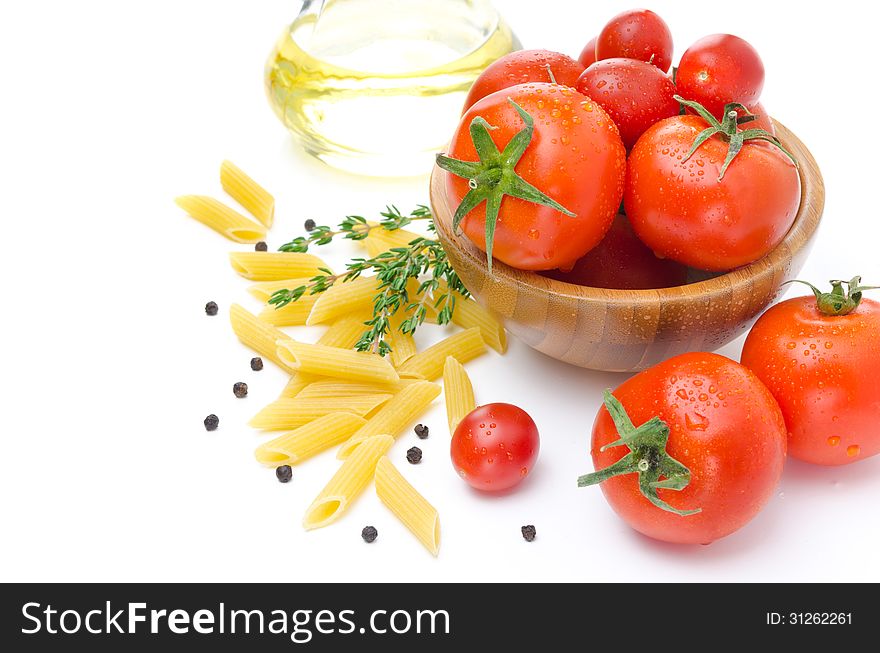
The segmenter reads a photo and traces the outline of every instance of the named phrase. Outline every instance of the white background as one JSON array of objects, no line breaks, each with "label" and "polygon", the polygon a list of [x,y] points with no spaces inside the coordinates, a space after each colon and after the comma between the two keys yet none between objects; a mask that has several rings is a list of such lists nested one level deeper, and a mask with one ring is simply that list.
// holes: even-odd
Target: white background
[{"label": "white background", "polygon": [[[587,441],[602,389],[625,378],[564,366],[513,341],[506,357],[491,354],[469,365],[480,402],[509,401],[532,413],[542,433],[542,455],[532,477],[517,491],[504,497],[479,496],[459,480],[451,468],[442,402],[423,420],[433,428],[419,467],[402,462],[416,436],[405,434],[390,454],[408,478],[439,508],[444,538],[439,559],[432,558],[378,502],[371,488],[337,524],[313,533],[301,530],[301,515],[337,465],[331,453],[294,469],[294,481],[284,486],[252,459],[259,436],[244,424],[259,407],[275,397],[286,380],[270,363],[260,374],[249,371],[250,352],[236,342],[225,315],[234,300],[258,309],[226,262],[228,250],[238,248],[183,215],[172,201],[180,193],[220,194],[217,172],[221,159],[231,158],[273,191],[278,199],[270,249],[299,234],[305,217],[330,224],[348,213],[374,214],[388,201],[405,208],[428,199],[425,179],[377,181],[337,173],[303,155],[270,110],[262,89],[263,62],[275,39],[294,14],[298,3],[203,0],[143,3],[38,1],[2,4],[0,11],[0,178],[2,182],[0,373],[0,579],[121,581],[544,580],[608,581],[880,580],[878,505],[880,457],[845,468],[817,468],[789,461],[781,487],[765,510],[743,530],[708,547],[662,545],[635,534],[611,512],[597,488],[576,489],[575,477],[591,469]],[[763,104],[809,144],[825,174],[828,195],[821,235],[801,276],[818,282],[859,273],[878,283],[875,134],[877,11],[865,3],[738,1],[735,11],[725,3],[651,2],[672,27],[678,57],[695,38],[721,30],[739,34],[757,46],[768,69]],[[631,2],[497,1],[526,47],[546,47],[576,55],[608,18]],[[364,545],[358,533],[369,522],[381,532],[376,544]],[[539,539],[527,545],[518,531],[524,523],[536,524]],[[238,379],[249,382],[250,397],[237,401],[230,388]],[[221,417],[220,430],[207,434],[201,420],[212,411]],[[337,265],[354,251],[342,245],[327,255]],[[220,303],[221,315],[208,319],[202,310],[208,299]],[[737,358],[740,341],[722,351]]]}]

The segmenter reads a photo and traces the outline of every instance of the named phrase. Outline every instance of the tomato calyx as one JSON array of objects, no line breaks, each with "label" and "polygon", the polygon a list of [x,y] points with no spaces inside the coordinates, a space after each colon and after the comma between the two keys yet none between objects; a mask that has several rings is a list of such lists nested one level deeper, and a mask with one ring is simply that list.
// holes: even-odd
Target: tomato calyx
[{"label": "tomato calyx", "polygon": [[[829,281],[833,289],[829,292],[823,292],[811,283],[800,280],[791,280],[781,284],[798,283],[806,285],[811,289],[817,299],[817,307],[822,314],[829,316],[841,316],[850,314],[860,305],[863,291],[878,289],[880,286],[861,286],[861,276],[855,276],[850,281],[834,280]],[[842,287],[846,285],[846,290]]]},{"label": "tomato calyx", "polygon": [[[723,119],[719,122],[704,106],[697,102],[687,100],[677,95],[673,98],[683,106],[693,110],[710,125],[698,135],[682,162],[686,162],[702,144],[710,138],[716,135],[729,144],[727,155],[720,171],[718,182],[722,181],[727,169],[747,141],[762,140],[769,142],[783,152],[797,168],[798,163],[793,154],[786,149],[778,139],[766,130],[756,128],[740,130],[739,127],[758,118],[743,105],[739,103],[730,103],[725,106]],[[739,116],[738,110],[746,115]]]},{"label": "tomato calyx", "polygon": [[670,456],[666,451],[670,431],[668,425],[656,416],[636,428],[622,405],[608,389],[604,391],[604,403],[621,438],[602,447],[601,451],[626,444],[631,452],[607,468],[578,477],[578,486],[582,487],[597,484],[615,476],[634,473],[638,474],[639,490],[652,504],[663,510],[682,516],[697,514],[702,509],[686,510],[676,509],[658,496],[657,489],[682,490],[689,484],[691,473],[687,467]]},{"label": "tomato calyx", "polygon": [[489,130],[497,129],[480,116],[475,116],[469,125],[470,136],[479,158],[477,162],[457,160],[442,154],[437,155],[436,163],[440,168],[457,176],[468,180],[470,191],[464,196],[453,217],[453,229],[458,232],[462,221],[471,211],[485,201],[485,228],[486,250],[489,272],[492,272],[492,253],[495,230],[502,198],[507,195],[540,205],[551,207],[571,217],[576,217],[573,213],[526,181],[515,172],[515,167],[531,142],[534,131],[534,122],[532,116],[509,97],[508,101],[513,106],[525,124],[524,128],[512,137],[501,153],[489,134]]}]

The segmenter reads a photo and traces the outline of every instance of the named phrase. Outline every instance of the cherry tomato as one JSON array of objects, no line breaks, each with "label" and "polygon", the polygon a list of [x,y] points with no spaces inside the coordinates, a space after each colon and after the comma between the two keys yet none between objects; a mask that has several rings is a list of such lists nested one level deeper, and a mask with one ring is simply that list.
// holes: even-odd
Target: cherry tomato
[{"label": "cherry tomato", "polygon": [[745,40],[729,34],[716,34],[699,39],[682,56],[677,72],[676,83],[680,95],[689,100],[699,102],[713,115],[720,119],[723,114],[725,105],[732,102],[738,102],[748,107],[758,103],[764,83],[764,66],[756,50]]},{"label": "cherry tomato", "polygon": [[593,37],[584,47],[578,58],[578,62],[585,68],[586,68],[596,61],[596,44],[599,37]]},{"label": "cherry tomato", "polygon": [[576,262],[570,271],[555,270],[541,273],[548,277],[573,284],[591,287],[621,289],[644,289],[672,287],[685,284],[687,279],[687,267],[670,260],[657,258],[652,251],[638,239],[625,215],[618,214],[604,239],[597,246]]},{"label": "cherry tomato", "polygon": [[[525,125],[511,99],[534,119],[533,138],[521,157],[502,178],[507,179],[513,171],[575,216],[567,215],[558,209],[508,195],[502,196],[494,238],[493,255],[499,260],[519,269],[544,270],[569,266],[600,242],[609,228],[620,205],[626,173],[625,150],[616,127],[605,111],[596,103],[573,89],[553,84],[531,83],[508,88],[483,98],[465,113],[450,143],[448,157],[459,161],[476,162],[479,158],[470,133],[471,122],[479,116],[493,126],[487,132],[497,148],[502,151]],[[461,226],[466,236],[479,248],[486,252],[486,200],[465,214]],[[456,207],[477,186],[476,181],[447,173],[446,189],[451,202]]]},{"label": "cherry tomato", "polygon": [[573,87],[578,77],[585,67],[567,55],[547,50],[536,49],[515,51],[504,56],[491,63],[477,78],[471,87],[464,104],[462,114],[479,100],[496,91],[529,82],[555,82],[561,85]]},{"label": "cherry tomato", "polygon": [[[790,454],[794,457],[807,462],[824,465],[848,464],[880,453],[880,303],[868,299],[847,303],[827,296],[821,309],[816,297],[797,297],[777,304],[764,313],[751,330],[744,345],[741,361],[765,383],[779,403],[788,429]],[[845,314],[834,314],[842,310],[850,310]],[[855,287],[851,282],[849,296]]]},{"label": "cherry tomato", "polygon": [[596,60],[614,58],[630,58],[652,63],[664,73],[668,71],[672,62],[673,44],[671,33],[666,23],[655,13],[646,9],[623,11],[608,22],[597,37],[596,50]]},{"label": "cherry tomato", "polygon": [[501,491],[514,487],[526,477],[536,462],[539,451],[539,436],[537,428],[531,417],[519,407],[506,403],[494,403],[476,408],[463,418],[455,430],[451,445],[451,456],[453,465],[460,476],[474,488],[486,491]]},{"label": "cherry tomato", "polygon": [[768,253],[782,240],[794,221],[800,202],[800,179],[796,166],[779,148],[763,140],[747,140],[719,181],[729,144],[716,134],[704,142],[688,160],[684,160],[696,138],[709,124],[700,117],[684,115],[666,119],[648,129],[633,148],[628,161],[627,186],[624,201],[626,213],[640,239],[657,254],[698,269],[714,271],[725,271],[753,262]]},{"label": "cherry tomato", "polygon": [[[591,452],[595,470],[604,470],[614,464],[627,467],[618,475],[599,472],[580,478],[579,485],[599,483],[612,509],[634,529],[654,539],[677,543],[707,544],[736,531],[752,519],[769,500],[781,476],[786,452],[786,433],[782,414],[772,395],[751,371],[728,358],[710,353],[687,353],[669,359],[632,377],[606,397],[606,405],[613,409],[615,397],[632,422],[627,429],[636,454],[626,444],[604,448],[628,433],[619,432],[606,406],[600,409],[593,427]],[[665,480],[680,490],[651,487],[650,483]],[[633,424],[640,431],[632,436]],[[640,478],[646,485],[640,490]]]},{"label": "cherry tomato", "polygon": [[676,91],[675,86],[669,78],[655,66],[635,59],[611,58],[595,62],[581,74],[576,83],[576,89],[602,106],[618,126],[625,148],[631,149],[642,133],[659,120],[679,114],[680,105],[674,98]]}]

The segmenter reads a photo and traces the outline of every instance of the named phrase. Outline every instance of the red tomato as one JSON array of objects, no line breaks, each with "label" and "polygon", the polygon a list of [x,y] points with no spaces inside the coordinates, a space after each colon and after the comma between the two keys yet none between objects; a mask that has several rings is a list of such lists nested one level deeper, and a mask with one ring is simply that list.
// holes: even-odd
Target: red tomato
[{"label": "red tomato", "polygon": [[709,125],[701,117],[684,115],[667,119],[651,127],[637,142],[629,157],[627,184],[624,201],[626,212],[638,237],[657,254],[698,269],[713,271],[726,271],[752,262],[764,256],[781,241],[793,223],[800,201],[800,179],[796,166],[779,148],[763,140],[748,140],[725,172],[723,179],[719,178],[729,145],[718,134],[705,141],[687,161],[683,160],[697,137]]},{"label": "red tomato", "polygon": [[666,23],[655,13],[646,9],[623,11],[608,22],[598,36],[596,46],[596,59],[600,60],[617,57],[636,59],[652,63],[664,73],[668,71],[672,62],[673,46],[671,33]]},{"label": "red tomato", "polygon": [[[554,84],[532,83],[517,86],[494,93],[481,100],[465,113],[450,143],[448,156],[459,161],[473,162],[479,159],[469,130],[472,120],[480,116],[494,128],[487,132],[497,148],[501,151],[525,125],[509,98],[534,118],[534,132],[530,143],[512,170],[524,180],[556,201],[575,216],[566,215],[558,209],[506,195],[501,200],[493,251],[495,258],[516,268],[531,270],[544,270],[570,266],[603,239],[619,207],[625,179],[626,154],[616,126],[600,106],[575,90]],[[486,201],[466,214],[461,225],[466,237],[486,252]],[[469,180],[449,173],[445,184],[450,201],[457,207],[472,189]]]},{"label": "red tomato", "polygon": [[586,68],[596,61],[596,44],[599,37],[594,37],[585,45],[578,58],[578,62],[585,68]]},{"label": "red tomato", "polygon": [[746,41],[736,36],[725,34],[717,34],[702,38],[692,45],[682,56],[677,72],[676,83],[680,95],[689,100],[699,102],[713,115],[720,119],[723,114],[725,105],[732,102],[738,102],[748,107],[758,102],[764,84],[764,66],[756,50]]},{"label": "red tomato", "polygon": [[[602,490],[612,509],[634,529],[655,539],[676,543],[707,544],[734,532],[751,520],[769,500],[780,478],[786,453],[785,425],[778,405],[767,389],[750,370],[725,357],[709,353],[687,353],[672,358],[634,376],[617,388],[613,394],[633,423],[641,428],[634,442],[638,451],[620,465],[630,464],[632,470],[600,481]],[[591,452],[595,469],[601,471],[629,456],[631,449],[625,445],[603,448],[622,437],[605,406],[599,411],[593,427]],[[656,499],[674,510],[700,512],[682,515],[660,507],[640,491],[640,476],[647,484],[661,478],[679,480],[680,490],[662,488],[653,490]],[[662,422],[669,428],[664,454]],[[578,482],[582,485],[598,481],[589,475]],[[656,417],[661,421],[640,427]]]},{"label": "red tomato", "polygon": [[680,105],[674,98],[676,91],[675,86],[669,78],[655,66],[635,59],[611,58],[595,62],[581,74],[576,83],[576,89],[602,106],[618,126],[625,148],[631,149],[642,133],[655,123],[665,118],[680,114]]},{"label": "red tomato", "polygon": [[815,297],[797,297],[775,305],[762,315],[747,337],[741,359],[767,386],[780,405],[789,433],[789,451],[793,457],[812,463],[824,465],[844,465],[880,453],[880,303],[865,298],[852,312],[842,315],[827,314],[820,309]]},{"label": "red tomato", "polygon": [[[504,56],[491,63],[477,78],[471,87],[464,104],[462,114],[479,100],[494,92],[520,84],[531,82],[555,82],[561,85],[573,87],[585,67],[567,55],[547,50],[536,49],[515,51]],[[548,71],[548,65],[553,76]]]},{"label": "red tomato", "polygon": [[640,289],[663,288],[684,285],[687,280],[687,268],[673,261],[657,258],[652,251],[638,239],[625,215],[618,214],[604,239],[597,246],[576,262],[570,271],[555,270],[543,273],[547,277],[574,284],[591,287],[621,289]]},{"label": "red tomato", "polygon": [[534,465],[539,453],[539,435],[535,423],[527,413],[515,405],[504,403],[492,403],[475,409],[462,419],[453,435],[451,446],[452,462],[458,474],[474,488],[486,491],[501,491],[514,487],[525,478]]}]

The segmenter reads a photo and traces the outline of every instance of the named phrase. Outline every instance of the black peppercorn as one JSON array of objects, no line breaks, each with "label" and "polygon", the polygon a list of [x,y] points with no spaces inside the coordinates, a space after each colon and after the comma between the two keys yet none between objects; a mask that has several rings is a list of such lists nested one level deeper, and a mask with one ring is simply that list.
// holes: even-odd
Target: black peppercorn
[{"label": "black peppercorn", "polygon": [[248,387],[246,383],[242,382],[236,382],[233,386],[233,391],[234,395],[238,398],[243,398],[247,396],[248,392]]},{"label": "black peppercorn", "polygon": [[219,418],[214,414],[209,414],[204,420],[204,425],[207,431],[213,431],[217,429],[219,425]]},{"label": "black peppercorn", "polygon": [[414,429],[416,435],[421,439],[426,439],[429,435],[429,430],[428,426],[421,424],[417,424]]},{"label": "black peppercorn", "polygon": [[268,244],[264,241],[260,241],[255,244],[255,251],[260,252],[266,252],[268,248],[267,245]]},{"label": "black peppercorn", "polygon": [[523,537],[527,542],[531,542],[535,539],[536,535],[536,530],[534,525],[525,525],[521,527],[521,532]]},{"label": "black peppercorn", "polygon": [[218,314],[218,305],[213,301],[209,301],[205,306],[205,310],[206,314],[210,316],[214,316]]},{"label": "black peppercorn", "polygon": [[284,483],[289,482],[292,478],[292,468],[288,465],[282,465],[276,468],[276,476],[279,482]]},{"label": "black peppercorn", "polygon": [[368,543],[371,543],[375,541],[378,535],[377,529],[372,526],[367,526],[363,528],[361,535],[364,541]]},{"label": "black peppercorn", "polygon": [[316,226],[316,222],[312,219],[307,219],[304,224],[304,226],[305,230],[310,232],[310,231],[314,230]]},{"label": "black peppercorn", "polygon": [[264,367],[263,363],[262,358],[258,357],[253,357],[250,362],[250,366],[253,371],[261,371]]},{"label": "black peppercorn", "polygon": [[412,464],[417,464],[421,461],[422,457],[422,450],[417,447],[411,447],[407,452],[406,459]]}]

